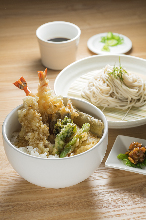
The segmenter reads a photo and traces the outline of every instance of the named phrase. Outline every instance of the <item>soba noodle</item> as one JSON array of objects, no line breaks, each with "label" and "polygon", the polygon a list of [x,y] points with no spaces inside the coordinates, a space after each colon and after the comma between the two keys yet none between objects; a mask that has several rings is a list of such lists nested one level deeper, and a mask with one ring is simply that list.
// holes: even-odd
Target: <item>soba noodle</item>
[{"label": "soba noodle", "polygon": [[118,67],[107,65],[107,66],[91,79],[89,80],[87,84],[83,89],[81,94],[83,98],[87,99],[89,101],[97,106],[103,106],[104,108],[109,107],[113,107],[119,109],[130,109],[133,107],[139,107],[143,106],[146,102],[146,83],[139,77],[134,74],[130,73],[129,73],[120,66]]}]

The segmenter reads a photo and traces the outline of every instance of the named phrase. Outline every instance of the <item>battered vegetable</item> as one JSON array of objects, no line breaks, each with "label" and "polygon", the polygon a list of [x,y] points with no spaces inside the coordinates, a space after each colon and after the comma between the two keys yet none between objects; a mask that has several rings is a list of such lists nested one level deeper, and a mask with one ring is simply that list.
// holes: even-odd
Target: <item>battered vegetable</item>
[{"label": "battered vegetable", "polygon": [[[70,99],[67,100],[67,104],[65,106],[63,101],[63,97],[54,95],[53,91],[49,88],[49,81],[47,78],[47,69],[38,72],[39,80],[38,90],[37,94],[33,94],[28,87],[26,80],[22,77],[14,83],[15,86],[23,90],[26,94],[26,96],[23,100],[23,104],[22,108],[18,112],[18,119],[21,125],[21,129],[19,132],[14,145],[20,148],[25,147],[25,152],[29,149],[34,148],[32,155],[36,155],[36,153],[44,157],[54,156],[55,157],[64,157],[81,153],[91,148],[98,143],[102,135],[104,126],[102,122],[84,113],[79,116],[80,112],[74,108]],[[96,136],[89,132],[90,129],[90,125],[95,128],[90,130],[97,130]]]},{"label": "battered vegetable", "polygon": [[77,142],[78,138],[80,140],[84,137],[83,134],[84,132],[88,132],[90,129],[90,124],[88,123],[84,123],[82,127],[72,139],[69,143],[66,144],[63,150],[60,155],[61,158],[68,156],[67,155],[72,153],[76,146],[75,146]]},{"label": "battered vegetable", "polygon": [[73,121],[81,127],[83,124],[84,123],[89,123],[90,125],[90,131],[94,134],[99,137],[102,137],[104,126],[101,120],[99,120],[95,118],[88,114],[82,112],[78,110],[75,111],[78,113],[78,116],[75,116],[73,120],[75,120]]},{"label": "battered vegetable", "polygon": [[60,153],[63,149],[64,148],[66,139],[68,140],[76,131],[76,125],[73,123],[69,123],[63,127],[60,132],[61,133],[58,133],[55,139],[55,145],[53,150],[53,154],[60,154]]}]

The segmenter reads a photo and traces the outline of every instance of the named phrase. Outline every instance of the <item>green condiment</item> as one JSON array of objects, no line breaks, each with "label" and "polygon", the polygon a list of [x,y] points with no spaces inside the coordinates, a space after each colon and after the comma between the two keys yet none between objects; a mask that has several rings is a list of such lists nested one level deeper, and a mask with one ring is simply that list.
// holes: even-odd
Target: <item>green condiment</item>
[{"label": "green condiment", "polygon": [[102,51],[104,51],[109,52],[110,50],[109,46],[110,47],[113,47],[118,45],[123,44],[124,40],[123,37],[118,36],[120,35],[115,35],[111,32],[109,32],[108,31],[107,36],[101,37],[101,42],[105,44],[102,49]]},{"label": "green condiment", "polygon": [[120,67],[116,66],[113,67],[113,71],[108,73],[111,77],[112,76],[117,79],[118,77],[122,83],[124,81],[123,74],[128,74],[126,70],[122,67],[120,61],[120,56],[119,58],[119,66]]},{"label": "green condiment", "polygon": [[128,159],[128,155],[126,154],[121,154],[121,153],[116,157],[119,159],[124,161],[122,162],[126,163],[124,164],[130,167],[139,168],[143,169],[141,168],[145,166],[146,166],[146,159],[142,162],[140,164],[140,162],[136,164],[134,164]]}]

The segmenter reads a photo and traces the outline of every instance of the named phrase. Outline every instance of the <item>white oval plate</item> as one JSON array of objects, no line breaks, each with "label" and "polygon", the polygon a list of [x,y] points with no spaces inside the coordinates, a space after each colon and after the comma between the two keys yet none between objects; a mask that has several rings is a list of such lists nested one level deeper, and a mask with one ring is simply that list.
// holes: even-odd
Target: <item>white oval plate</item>
[{"label": "white oval plate", "polygon": [[131,143],[135,141],[135,142],[142,143],[145,147],[146,145],[146,141],[145,139],[141,139],[133,137],[124,136],[122,135],[117,136],[117,137],[113,146],[105,163],[105,166],[111,168],[123,170],[137,173],[141,174],[146,175],[146,167],[143,167],[142,169],[126,166],[123,162],[123,161],[118,159],[117,157],[120,153],[125,154],[125,152],[127,152]]},{"label": "white oval plate", "polygon": [[109,49],[110,47],[110,51],[109,52],[103,51],[102,50],[102,49],[104,45],[105,44],[99,41],[101,41],[101,37],[103,37],[107,35],[107,33],[102,33],[95,35],[90,38],[87,43],[88,48],[93,52],[97,54],[103,55],[104,53],[104,55],[113,54],[123,54],[127,52],[132,48],[132,44],[131,40],[127,37],[121,34],[115,33],[112,34],[118,35],[124,39],[124,43],[123,44],[111,47],[110,45]]},{"label": "white oval plate", "polygon": [[[68,96],[68,93],[69,89],[74,82],[80,77],[85,74],[92,71],[100,69],[104,67],[108,64],[113,65],[118,65],[119,63],[119,55],[96,55],[94,56],[88,57],[75,62],[71,64],[61,71],[56,78],[54,85],[54,90],[57,95]],[[105,116],[107,117],[109,128],[125,128],[134,127],[145,124],[146,122],[146,109],[144,113],[143,111],[143,116],[141,117],[135,115],[132,118],[129,111],[128,117],[123,120],[118,120],[117,118],[109,117],[108,111],[108,109],[105,109],[104,112]],[[146,79],[146,60],[144,59],[126,55],[120,55],[120,61],[122,66],[128,71],[138,73]],[[140,109],[138,109],[138,112],[136,109],[136,114],[138,114]],[[120,110],[116,110],[118,115]],[[81,97],[77,97],[81,99],[83,98]],[[111,114],[114,112],[109,112]],[[74,97],[76,96],[71,96]]]}]

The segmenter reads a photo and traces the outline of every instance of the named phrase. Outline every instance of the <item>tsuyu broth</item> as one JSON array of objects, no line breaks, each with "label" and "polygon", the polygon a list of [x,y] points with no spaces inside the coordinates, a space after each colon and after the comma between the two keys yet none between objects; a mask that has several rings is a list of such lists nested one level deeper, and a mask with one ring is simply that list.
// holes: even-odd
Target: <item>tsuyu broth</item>
[{"label": "tsuyu broth", "polygon": [[47,41],[57,42],[61,42],[71,40],[69,38],[59,37],[55,38],[52,38]]}]

